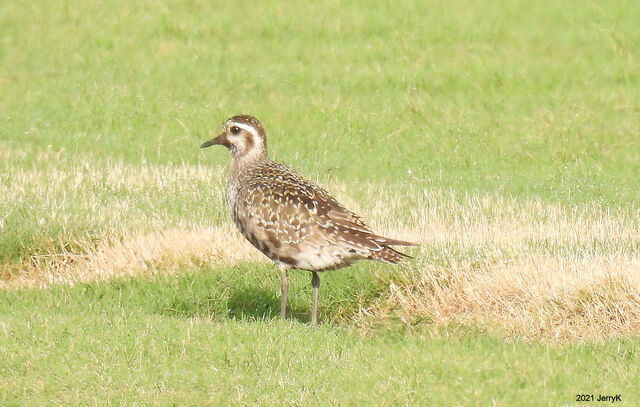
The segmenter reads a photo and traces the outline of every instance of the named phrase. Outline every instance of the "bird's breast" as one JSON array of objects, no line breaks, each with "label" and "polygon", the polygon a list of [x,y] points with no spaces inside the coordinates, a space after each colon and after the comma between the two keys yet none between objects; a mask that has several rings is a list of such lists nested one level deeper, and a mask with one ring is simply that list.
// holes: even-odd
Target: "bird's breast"
[{"label": "bird's breast", "polygon": [[234,216],[235,209],[234,208],[237,202],[239,189],[238,184],[230,180],[227,184],[226,195],[226,200],[228,209],[231,215]]}]

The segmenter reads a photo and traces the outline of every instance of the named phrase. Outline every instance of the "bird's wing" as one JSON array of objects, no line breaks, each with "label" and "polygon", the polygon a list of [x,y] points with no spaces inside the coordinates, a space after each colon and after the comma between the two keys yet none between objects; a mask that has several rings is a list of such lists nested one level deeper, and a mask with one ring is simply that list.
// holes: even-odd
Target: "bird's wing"
[{"label": "bird's wing", "polygon": [[314,241],[323,240],[332,244],[345,246],[367,257],[371,251],[377,252],[383,249],[391,240],[375,235],[360,217],[342,205],[326,191],[289,168],[271,161],[268,168],[259,169],[263,177],[251,177],[247,184],[247,195],[252,201],[249,206],[257,213],[249,214],[270,234],[274,234],[279,241],[295,244],[305,241]]}]

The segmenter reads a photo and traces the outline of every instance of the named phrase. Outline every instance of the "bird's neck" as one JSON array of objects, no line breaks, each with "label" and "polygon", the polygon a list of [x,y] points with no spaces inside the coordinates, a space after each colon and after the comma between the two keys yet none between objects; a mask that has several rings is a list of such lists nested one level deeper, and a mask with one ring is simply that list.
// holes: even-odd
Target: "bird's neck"
[{"label": "bird's neck", "polygon": [[248,171],[252,168],[261,164],[269,160],[266,151],[259,149],[253,149],[253,150],[246,152],[242,154],[233,154],[231,162],[229,172],[230,177],[233,175],[239,176],[244,173]]}]

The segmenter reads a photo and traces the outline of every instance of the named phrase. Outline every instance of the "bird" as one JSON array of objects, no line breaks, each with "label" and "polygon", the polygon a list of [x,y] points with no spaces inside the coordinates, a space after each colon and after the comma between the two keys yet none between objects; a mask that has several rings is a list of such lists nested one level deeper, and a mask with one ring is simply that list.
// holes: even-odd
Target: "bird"
[{"label": "bird", "polygon": [[205,148],[216,145],[224,146],[230,151],[231,159],[227,176],[226,199],[228,210],[235,224],[243,236],[255,247],[278,266],[281,282],[280,318],[285,319],[287,299],[289,287],[287,273],[290,269],[306,270],[312,272],[312,305],[310,319],[312,325],[316,325],[320,279],[318,273],[348,266],[361,258],[395,264],[410,256],[395,250],[390,246],[419,246],[415,243],[380,236],[371,230],[359,215],[346,208],[325,190],[287,166],[270,160],[267,153],[266,130],[258,119],[249,115],[236,115],[223,122],[222,132],[216,137],[203,143],[199,148]]}]

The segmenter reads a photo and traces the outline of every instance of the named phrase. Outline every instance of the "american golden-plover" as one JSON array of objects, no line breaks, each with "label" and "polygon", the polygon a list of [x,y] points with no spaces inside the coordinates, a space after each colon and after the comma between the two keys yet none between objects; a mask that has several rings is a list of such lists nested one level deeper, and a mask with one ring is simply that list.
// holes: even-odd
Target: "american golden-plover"
[{"label": "american golden-plover", "polygon": [[267,154],[265,130],[260,121],[250,115],[237,115],[224,121],[222,134],[202,144],[201,149],[217,144],[229,148],[232,158],[228,175],[226,196],[229,212],[243,236],[253,245],[279,266],[281,281],[281,317],[285,319],[288,288],[287,270],[293,268],[312,271],[312,298],[311,321],[314,325],[317,321],[318,292],[320,283],[318,272],[342,268],[360,259],[371,259],[393,264],[408,256],[393,249],[389,246],[413,246],[417,244],[376,235],[359,216],[344,207],[326,191],[287,166],[271,161]]}]

